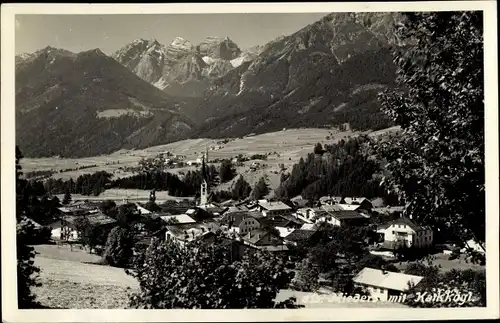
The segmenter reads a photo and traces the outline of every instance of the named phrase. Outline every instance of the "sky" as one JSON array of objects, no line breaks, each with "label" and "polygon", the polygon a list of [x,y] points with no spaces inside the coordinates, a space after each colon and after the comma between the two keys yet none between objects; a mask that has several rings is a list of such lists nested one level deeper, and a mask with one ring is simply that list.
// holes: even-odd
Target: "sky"
[{"label": "sky", "polygon": [[125,45],[138,38],[149,39],[155,38],[162,44],[169,45],[175,37],[181,37],[188,40],[195,45],[199,43],[208,36],[228,37],[243,49],[256,45],[263,45],[279,36],[291,34],[320,19],[328,13],[321,13],[257,13],[201,14],[115,15],[15,15],[16,33],[15,39],[16,55],[22,53],[31,53],[37,50],[50,46],[76,52],[98,48],[107,54],[111,54]]}]

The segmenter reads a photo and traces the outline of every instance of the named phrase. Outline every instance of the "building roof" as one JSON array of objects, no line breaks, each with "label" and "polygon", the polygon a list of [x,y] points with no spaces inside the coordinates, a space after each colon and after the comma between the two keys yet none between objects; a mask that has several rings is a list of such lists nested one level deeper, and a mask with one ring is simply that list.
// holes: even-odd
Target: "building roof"
[{"label": "building roof", "polygon": [[283,238],[287,236],[295,230],[295,229],[287,227],[275,227],[279,232],[281,237]]},{"label": "building roof", "polygon": [[263,229],[255,229],[250,232],[242,237],[243,240],[249,243],[254,244],[258,243],[261,240],[266,236],[271,234],[270,232]]},{"label": "building roof", "polygon": [[338,204],[334,204],[336,205],[323,205],[319,208],[315,208],[314,210],[315,214],[318,214],[318,212],[330,212],[341,211],[345,210]]},{"label": "building roof", "polygon": [[343,210],[341,211],[335,211],[329,212],[328,211],[326,215],[321,215],[319,216],[324,216],[328,219],[332,217],[333,217],[340,221],[354,219],[366,219],[368,218],[364,215],[356,211],[353,211]]},{"label": "building roof", "polygon": [[195,223],[196,221],[188,215],[186,214],[179,214],[175,215],[168,215],[160,216],[161,219],[166,222],[170,220],[170,219],[174,219],[178,221],[177,222],[182,224],[187,223]]},{"label": "building roof", "polygon": [[317,229],[316,224],[312,223],[304,223],[300,229],[301,230],[307,230],[316,231]]},{"label": "building roof", "polygon": [[272,227],[286,227],[294,224],[289,221],[289,220],[282,218],[272,219],[267,217],[263,217],[259,219],[259,222],[263,225],[264,225]]},{"label": "building roof", "polygon": [[366,201],[367,202],[371,204],[371,203],[367,198],[363,197],[346,197],[345,199],[344,197],[345,204],[360,204]]},{"label": "building roof", "polygon": [[115,219],[110,217],[100,212],[97,213],[89,214],[82,216],[68,216],[64,217],[64,221],[74,225],[77,220],[77,219],[81,219],[85,218],[93,225],[105,225],[118,222]]},{"label": "building roof", "polygon": [[337,197],[327,196],[323,196],[319,198],[319,200],[322,204],[328,202],[332,202],[337,203],[337,204],[342,202],[343,198],[341,197],[335,196]]},{"label": "building roof", "polygon": [[356,204],[338,204],[338,207],[342,209],[343,210],[351,211],[355,211],[359,209],[360,209],[360,205]]},{"label": "building roof", "polygon": [[409,288],[409,283],[416,285],[424,278],[420,276],[410,275],[400,273],[392,272],[375,269],[366,267],[358,273],[352,280],[356,283],[382,288],[399,291],[404,291]]},{"label": "building roof", "polygon": [[316,231],[308,230],[296,229],[298,230],[295,230],[288,235],[286,236],[286,240],[290,241],[294,241],[294,242],[298,241],[302,241],[306,240],[310,238],[314,235]]},{"label": "building roof", "polygon": [[190,223],[178,225],[168,225],[166,228],[170,233],[174,235],[177,239],[185,241],[191,241],[201,235],[207,232],[214,232],[218,230],[220,226],[214,222],[207,223]]},{"label": "building roof", "polygon": [[139,203],[135,203],[135,205],[137,206],[137,210],[141,213],[139,214],[151,214],[152,212],[141,206]]},{"label": "building roof", "polygon": [[284,203],[280,201],[266,202],[260,202],[259,200],[259,205],[263,208],[269,211],[284,210],[291,210],[292,208]]},{"label": "building roof", "polygon": [[412,229],[417,232],[418,231],[433,230],[428,226],[423,226],[419,225],[412,220],[407,217],[400,217],[388,223],[389,227],[392,225],[406,225],[410,227]]}]

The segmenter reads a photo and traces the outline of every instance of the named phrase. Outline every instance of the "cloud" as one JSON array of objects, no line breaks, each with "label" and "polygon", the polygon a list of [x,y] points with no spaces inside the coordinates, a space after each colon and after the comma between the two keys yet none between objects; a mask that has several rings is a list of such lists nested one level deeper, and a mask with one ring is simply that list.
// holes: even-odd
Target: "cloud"
[{"label": "cloud", "polygon": [[19,20],[15,19],[15,29],[18,30],[21,28],[21,22],[20,24]]}]

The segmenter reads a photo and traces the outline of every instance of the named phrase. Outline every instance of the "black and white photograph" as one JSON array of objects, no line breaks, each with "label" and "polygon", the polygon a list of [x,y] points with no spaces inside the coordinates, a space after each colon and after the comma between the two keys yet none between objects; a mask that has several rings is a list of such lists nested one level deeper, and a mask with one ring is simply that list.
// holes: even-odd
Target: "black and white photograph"
[{"label": "black and white photograph", "polygon": [[[212,320],[216,312],[219,321],[334,320],[356,316],[360,319],[451,318],[498,318],[498,101],[496,1],[452,2],[417,3],[290,3],[166,5],[2,5],[2,294],[5,321],[74,321],[83,309],[91,321],[125,321],[153,320],[155,310],[177,310],[156,315],[161,320]],[[382,312],[369,318],[370,310]]]}]

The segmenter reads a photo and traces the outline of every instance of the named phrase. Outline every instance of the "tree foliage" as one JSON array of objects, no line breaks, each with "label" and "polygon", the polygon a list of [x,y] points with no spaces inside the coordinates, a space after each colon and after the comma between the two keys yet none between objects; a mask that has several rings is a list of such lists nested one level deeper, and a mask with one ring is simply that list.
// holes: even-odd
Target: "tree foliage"
[{"label": "tree foliage", "polygon": [[107,238],[106,244],[103,257],[109,265],[117,267],[128,267],[133,256],[134,238],[131,230],[118,226],[111,230]]},{"label": "tree foliage", "polygon": [[269,253],[258,252],[246,254],[241,260],[231,261],[230,250],[217,243],[211,244],[205,244],[200,241],[188,246],[182,246],[174,241],[168,240],[164,242],[154,241],[145,253],[134,258],[133,269],[127,272],[140,281],[141,290],[131,296],[131,306],[135,308],[157,309],[186,308],[222,309],[239,308],[272,308],[278,305],[273,301],[281,288],[285,288],[290,281],[291,275],[285,271],[283,262]]},{"label": "tree foliage", "polygon": [[229,181],[233,179],[236,175],[236,170],[231,161],[232,160],[224,159],[221,163],[219,170],[219,178],[221,183],[224,183]]},{"label": "tree foliage", "polygon": [[244,179],[242,175],[240,175],[234,185],[232,191],[232,195],[234,199],[238,200],[242,200],[247,198],[250,194],[252,190],[252,189],[249,183]]},{"label": "tree foliage", "polygon": [[474,239],[484,246],[485,238],[485,197],[484,186],[485,180],[484,157],[483,21],[481,12],[456,12],[407,13],[405,22],[397,29],[398,38],[410,44],[404,51],[396,51],[394,59],[398,69],[397,76],[398,90],[384,92],[380,97],[384,112],[403,129],[400,139],[382,142],[375,146],[380,158],[386,160],[390,175],[387,179],[388,185],[406,201],[406,213],[422,224],[430,225],[440,231],[440,235],[448,233],[463,241]]},{"label": "tree foliage", "polygon": [[30,231],[34,230],[34,224],[27,220],[27,212],[30,199],[28,190],[26,190],[26,182],[20,178],[22,171],[20,160],[24,157],[17,145],[15,154],[16,160],[15,168],[16,170],[16,217],[17,221],[16,234],[17,277],[17,297],[18,307],[22,309],[28,308],[32,308],[38,305],[36,301],[36,296],[33,294],[32,287],[40,286],[38,279],[39,268],[34,265],[35,252],[33,247],[29,246],[28,242],[31,236]]},{"label": "tree foliage", "polygon": [[262,198],[268,194],[269,194],[269,187],[264,177],[261,177],[255,185],[251,193],[251,195],[252,199],[257,200]]},{"label": "tree foliage", "polygon": [[[413,263],[408,266],[405,271],[406,274],[416,275],[425,277],[415,286],[411,286],[407,292],[408,296],[405,303],[412,307],[482,307],[486,306],[486,276],[484,270],[471,270],[473,269],[461,270],[453,269],[442,273],[437,266],[427,266],[421,263]],[[432,301],[426,302],[422,301],[422,296],[427,297],[431,297],[435,294],[440,295],[444,295],[442,301]],[[452,300],[456,294],[460,295],[464,297],[463,301]],[[451,298],[446,298],[446,291],[450,291]]]},{"label": "tree foliage", "polygon": [[324,147],[325,153],[323,157],[312,153],[308,154],[307,158],[302,158],[293,167],[290,175],[283,179],[275,192],[278,198],[285,200],[301,195],[306,199],[316,200],[325,195],[340,196],[363,196],[367,198],[380,197],[388,200],[391,196],[380,182],[381,167],[379,163],[368,155],[365,148],[373,140],[366,136],[360,136],[347,140],[343,140]]},{"label": "tree foliage", "polygon": [[67,188],[63,198],[62,204],[64,205],[66,205],[70,204],[72,199],[69,188]]}]

